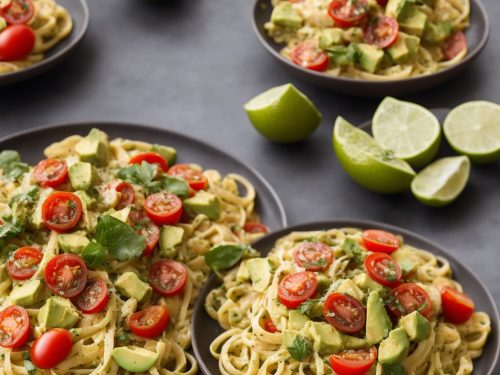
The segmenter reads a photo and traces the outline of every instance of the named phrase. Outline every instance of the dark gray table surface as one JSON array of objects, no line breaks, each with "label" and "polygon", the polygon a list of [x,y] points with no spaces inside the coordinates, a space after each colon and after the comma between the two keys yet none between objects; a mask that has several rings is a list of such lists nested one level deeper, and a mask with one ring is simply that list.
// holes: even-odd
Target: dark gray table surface
[{"label": "dark gray table surface", "polygon": [[[423,206],[408,193],[392,196],[379,195],[364,190],[349,179],[336,160],[331,147],[331,134],[335,117],[340,114],[358,124],[370,118],[379,100],[347,97],[306,85],[286,73],[258,43],[250,24],[252,0],[167,0],[157,3],[140,0],[89,0],[91,19],[89,34],[72,56],[51,72],[27,82],[0,89],[0,136],[42,125],[86,121],[121,121],[149,124],[186,133],[207,141],[240,158],[259,170],[276,189],[286,208],[291,224],[324,219],[353,218],[377,220],[401,226],[424,235],[449,249],[481,276],[496,298],[500,300],[500,163],[473,168],[472,178],[463,195],[449,207],[436,209]],[[247,100],[265,89],[291,81],[315,102],[324,115],[320,129],[304,143],[288,146],[272,144],[255,132],[241,107]],[[451,107],[468,100],[482,99],[500,102],[500,5],[499,0],[483,0],[492,21],[491,37],[487,48],[473,65],[452,81],[432,90],[406,98],[431,108]]]}]

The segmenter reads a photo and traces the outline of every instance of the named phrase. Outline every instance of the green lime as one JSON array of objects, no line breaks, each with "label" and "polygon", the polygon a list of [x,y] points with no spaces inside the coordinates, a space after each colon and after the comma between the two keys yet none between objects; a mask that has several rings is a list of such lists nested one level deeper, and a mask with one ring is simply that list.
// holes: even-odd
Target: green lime
[{"label": "green lime", "polygon": [[451,147],[457,152],[468,156],[473,162],[480,163],[484,163],[494,161],[500,159],[500,105],[485,101],[472,101],[463,104],[453,109],[446,118],[444,124],[444,133]]},{"label": "green lime", "polygon": [[468,180],[470,172],[470,162],[468,156],[454,156],[440,159],[431,164],[424,169],[416,176],[411,185],[411,189],[414,195],[418,200],[427,205],[436,207],[443,206],[450,203],[457,198],[459,194],[463,191]]},{"label": "green lime", "polygon": [[372,123],[372,130],[374,137],[381,146],[385,149],[392,150],[395,156],[406,161],[414,167],[421,167],[426,165],[434,158],[438,151],[441,139],[441,128],[438,120],[434,114],[422,106],[412,103],[395,99],[391,97],[387,97],[379,105],[374,115]]},{"label": "green lime", "polygon": [[287,143],[297,142],[306,138],[316,130],[320,123],[322,118],[321,114],[309,99],[291,84],[284,85],[272,88],[255,97],[245,104],[244,108],[251,122],[257,131],[269,139],[276,142]]},{"label": "green lime", "polygon": [[397,193],[409,188],[415,173],[408,163],[402,160],[396,158],[392,152],[384,150],[370,135],[352,125],[343,118],[338,116],[334,127],[333,140],[333,146],[337,156],[341,164],[348,174],[357,182],[364,187],[371,190],[382,193]]}]

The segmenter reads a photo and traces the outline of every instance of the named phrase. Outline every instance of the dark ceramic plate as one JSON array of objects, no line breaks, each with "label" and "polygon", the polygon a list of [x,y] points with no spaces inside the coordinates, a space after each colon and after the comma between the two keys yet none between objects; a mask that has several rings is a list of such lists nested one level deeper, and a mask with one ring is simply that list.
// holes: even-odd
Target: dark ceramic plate
[{"label": "dark ceramic plate", "polygon": [[449,79],[461,71],[476,58],[486,45],[489,35],[489,20],[484,6],[477,0],[470,0],[471,6],[470,26],[466,33],[469,49],[467,56],[460,63],[441,71],[433,74],[392,81],[374,81],[337,77],[305,69],[291,62],[279,54],[284,44],[277,44],[270,38],[264,28],[264,24],[270,20],[272,9],[271,0],[256,0],[253,13],[253,26],[259,40],[270,53],[287,69],[293,74],[307,82],[324,87],[331,90],[358,96],[368,96],[375,97],[404,95],[424,90],[437,85]]},{"label": "dark ceramic plate", "polygon": [[[481,375],[491,375],[499,373],[496,368],[500,347],[500,340],[498,335],[499,315],[495,302],[483,283],[479,279],[467,266],[461,263],[445,249],[423,237],[407,230],[394,226],[371,221],[351,220],[333,220],[329,221],[298,225],[280,230],[258,240],[252,245],[264,255],[270,251],[277,240],[293,231],[299,231],[322,230],[331,228],[354,227],[363,229],[370,228],[378,228],[402,235],[406,242],[416,247],[428,250],[437,255],[444,257],[449,261],[454,273],[454,278],[464,286],[465,290],[474,300],[478,311],[483,311],[490,315],[492,322],[492,331],[482,356],[474,362],[474,374]],[[223,331],[216,321],[211,319],[205,311],[204,302],[208,292],[220,285],[218,280],[213,274],[208,280],[201,292],[194,312],[192,324],[192,336],[193,347],[201,369],[205,375],[219,375],[218,363],[211,355],[209,351],[209,345]]]},{"label": "dark ceramic plate", "polygon": [[51,49],[45,53],[44,59],[26,68],[10,73],[4,74],[0,74],[0,86],[3,86],[30,78],[45,72],[57,64],[69,54],[78,44],[84,36],[88,28],[89,20],[89,12],[86,0],[57,0],[58,4],[67,9],[73,20],[73,29],[70,34]]}]

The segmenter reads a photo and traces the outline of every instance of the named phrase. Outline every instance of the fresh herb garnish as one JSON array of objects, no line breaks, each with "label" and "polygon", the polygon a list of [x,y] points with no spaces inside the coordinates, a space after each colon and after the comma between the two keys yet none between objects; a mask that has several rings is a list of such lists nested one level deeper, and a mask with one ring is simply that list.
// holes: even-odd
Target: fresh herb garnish
[{"label": "fresh herb garnish", "polygon": [[16,180],[23,176],[23,175],[29,171],[29,167],[28,164],[21,162],[20,154],[16,151],[10,150],[5,150],[0,153],[0,169],[3,169],[4,175],[11,179]]},{"label": "fresh herb garnish", "polygon": [[353,262],[357,265],[363,264],[366,256],[367,255],[365,250],[361,247],[358,244],[355,240],[350,238],[346,238],[343,243],[341,248],[346,255],[350,257]]},{"label": "fresh herb garnish", "polygon": [[310,317],[314,317],[313,311],[312,309],[319,303],[319,299],[310,299],[300,304],[297,310],[301,313],[306,315]]},{"label": "fresh herb garnish", "polygon": [[217,274],[220,276],[220,272],[229,269],[235,265],[243,258],[255,257],[258,253],[253,249],[246,245],[240,245],[232,244],[230,245],[221,245],[214,247],[208,252],[204,255],[206,264]]},{"label": "fresh herb garnish", "polygon": [[313,351],[313,347],[310,341],[303,337],[298,335],[287,349],[290,354],[292,358],[298,361],[302,361],[310,355]]},{"label": "fresh herb garnish", "polygon": [[95,241],[91,241],[82,251],[81,255],[88,267],[94,268],[103,265],[107,261],[109,254],[108,249]]},{"label": "fresh herb garnish", "polygon": [[23,354],[23,364],[26,371],[27,371],[29,375],[33,375],[36,374],[36,370],[37,370],[36,366],[31,362],[31,359],[28,351],[24,351]]},{"label": "fresh herb garnish", "polygon": [[423,310],[427,308],[427,302],[425,302],[415,311],[420,312],[424,311]]}]

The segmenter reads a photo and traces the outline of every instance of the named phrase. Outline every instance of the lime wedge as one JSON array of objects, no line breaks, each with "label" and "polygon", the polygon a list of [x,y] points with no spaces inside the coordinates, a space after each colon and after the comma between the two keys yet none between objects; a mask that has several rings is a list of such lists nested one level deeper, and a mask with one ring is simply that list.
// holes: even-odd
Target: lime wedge
[{"label": "lime wedge", "polygon": [[338,117],[335,123],[333,137],[333,146],[339,161],[348,174],[357,182],[364,187],[371,190],[382,193],[396,193],[408,189],[415,174],[414,170],[405,161],[395,158],[393,152],[383,150],[374,139],[367,133],[353,126],[342,117]]},{"label": "lime wedge", "polygon": [[465,187],[469,177],[470,171],[470,162],[468,156],[457,156],[440,159],[425,168],[416,176],[411,185],[412,192],[417,199],[423,203],[428,205],[437,207],[446,205],[455,200]]},{"label": "lime wedge", "polygon": [[391,97],[387,97],[379,105],[374,115],[372,123],[372,130],[374,137],[381,146],[385,149],[392,150],[395,156],[406,161],[414,167],[422,167],[429,163],[435,156],[439,148],[441,139],[441,128],[438,120],[434,114],[422,106],[412,103],[395,99]]},{"label": "lime wedge", "polygon": [[444,124],[444,132],[447,139],[452,148],[457,152],[468,156],[473,162],[480,163],[484,163],[494,161],[500,159],[500,105],[485,101],[471,101],[463,104],[453,109],[446,118]]},{"label": "lime wedge", "polygon": [[299,141],[304,139],[314,132],[320,124],[322,118],[321,114],[309,99],[291,84],[286,84],[268,90],[257,96],[243,106],[251,122],[257,131],[272,141],[283,143],[290,143]]}]

